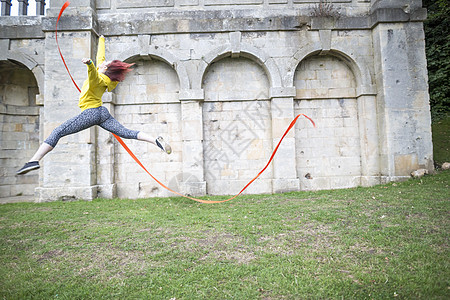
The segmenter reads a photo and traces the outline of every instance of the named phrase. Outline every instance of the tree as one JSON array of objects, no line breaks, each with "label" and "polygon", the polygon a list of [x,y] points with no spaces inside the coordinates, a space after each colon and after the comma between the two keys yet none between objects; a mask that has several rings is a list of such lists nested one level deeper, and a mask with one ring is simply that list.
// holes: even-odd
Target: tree
[{"label": "tree", "polygon": [[450,25],[450,4],[448,0],[423,0],[423,5],[428,9],[428,19],[424,22],[424,26],[426,42],[426,52],[428,64],[429,87],[431,111],[433,120],[438,120],[450,114]]}]

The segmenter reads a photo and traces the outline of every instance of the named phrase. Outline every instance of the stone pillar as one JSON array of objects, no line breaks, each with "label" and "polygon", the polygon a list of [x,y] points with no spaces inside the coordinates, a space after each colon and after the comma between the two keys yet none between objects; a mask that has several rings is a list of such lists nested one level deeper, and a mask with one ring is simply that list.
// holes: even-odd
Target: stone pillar
[{"label": "stone pillar", "polygon": [[362,95],[357,98],[358,106],[358,118],[360,134],[361,156],[361,186],[372,186],[380,183],[380,175],[379,139],[377,123],[376,96],[374,95]]},{"label": "stone pillar", "polygon": [[[96,168],[97,182],[97,197],[111,199],[117,197],[117,186],[115,182],[115,171],[114,167],[115,147],[115,137],[109,132],[97,127],[97,151],[96,162],[97,170]],[[114,118],[114,113],[116,101],[115,93],[105,93],[103,97],[103,106],[107,109]]]},{"label": "stone pillar", "polygon": [[[55,149],[46,156],[41,164],[43,170],[41,185],[36,191],[37,201],[46,201],[80,199],[91,200],[97,196],[97,183],[96,128],[92,127],[81,132],[64,137],[59,142]],[[43,139],[47,138],[51,131],[68,119],[77,115],[81,112],[78,106],[79,92],[74,86],[61,61],[55,42],[55,32],[56,18],[61,7],[59,1],[52,1],[48,14],[43,20],[43,30],[45,34],[45,78],[46,86],[44,96],[44,106]],[[87,67],[80,61],[84,57],[95,57],[96,34],[92,24],[96,24],[96,14],[90,1],[78,1],[71,4],[65,11],[58,25],[58,40],[68,66],[74,79],[80,88],[87,76]]]},{"label": "stone pillar", "polygon": [[11,4],[12,6],[11,0],[1,0],[1,16],[10,16],[11,8]]},{"label": "stone pillar", "polygon": [[44,15],[45,13],[45,0],[36,0],[36,15]]},{"label": "stone pillar", "polygon": [[18,9],[18,14],[21,16],[25,16],[27,15],[28,7],[28,0],[18,0],[19,10]]},{"label": "stone pillar", "polygon": [[206,182],[204,178],[203,151],[203,123],[202,102],[204,99],[204,90],[185,90],[180,92],[182,123],[182,145],[183,149],[182,154],[182,166],[183,164],[182,179],[180,185],[181,193],[194,196],[199,196],[206,195]]},{"label": "stone pillar", "polygon": [[[278,150],[278,151],[273,160],[273,192],[276,193],[291,191],[298,191],[300,188],[299,180],[297,176],[296,168],[295,141],[295,131],[293,128],[284,139]],[[295,87],[289,87],[285,88],[281,87],[276,87],[270,89],[272,126],[273,150],[276,147],[287,128],[295,117],[294,112],[294,103],[293,99],[296,93]]]},{"label": "stone pillar", "polygon": [[376,81],[378,90],[377,101],[378,120],[380,131],[380,144],[381,174],[386,181],[394,180],[409,177],[410,172],[419,168],[433,169],[431,123],[427,78],[427,70],[425,54],[425,42],[422,22],[406,22],[404,23],[380,23],[374,28],[373,35]]}]

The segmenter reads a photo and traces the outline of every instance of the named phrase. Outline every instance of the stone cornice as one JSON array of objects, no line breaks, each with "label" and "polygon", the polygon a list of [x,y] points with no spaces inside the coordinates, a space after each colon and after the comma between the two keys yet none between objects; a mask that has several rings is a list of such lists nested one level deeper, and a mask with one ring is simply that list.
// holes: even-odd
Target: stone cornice
[{"label": "stone cornice", "polygon": [[[313,17],[301,15],[301,11],[295,11],[281,15],[279,10],[270,10],[266,12],[255,12],[251,10],[219,11],[197,11],[142,13],[102,14],[98,15],[95,11],[89,8],[84,10],[77,9],[67,14],[58,24],[58,31],[89,31],[105,33],[110,36],[132,35],[143,34],[210,33],[239,31],[243,32],[266,31],[328,30],[369,30],[381,23],[414,22],[421,22],[425,20],[427,15],[426,9],[420,8],[406,12],[400,8],[378,8],[368,15],[336,18]],[[50,32],[55,30],[56,16],[46,17],[29,17],[25,16],[15,17],[0,17],[0,38],[44,38],[44,32]]]}]

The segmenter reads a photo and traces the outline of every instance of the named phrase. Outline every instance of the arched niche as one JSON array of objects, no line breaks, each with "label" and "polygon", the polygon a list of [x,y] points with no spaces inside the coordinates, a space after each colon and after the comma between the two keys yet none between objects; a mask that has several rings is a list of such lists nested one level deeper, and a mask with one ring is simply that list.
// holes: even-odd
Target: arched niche
[{"label": "arched niche", "polygon": [[[270,156],[272,148],[269,93],[270,85],[267,73],[261,65],[246,57],[225,57],[209,65],[203,78],[202,87],[205,92],[205,99],[203,105],[203,151],[205,176],[207,193],[216,195],[237,193],[250,180],[256,175],[265,164]],[[245,192],[252,193],[257,193],[271,192],[272,169],[270,168]]]},{"label": "arched niche", "polygon": [[0,170],[1,175],[0,186],[2,192],[0,197],[17,197],[17,196],[33,198],[35,189],[38,185],[39,176],[39,172],[33,172],[23,176],[15,176],[15,172],[26,162],[30,159],[39,146],[39,137],[40,121],[39,106],[36,105],[36,95],[39,94],[39,87],[34,73],[25,65],[19,61],[11,60],[0,60],[0,127],[2,128],[1,135],[0,151],[5,154],[2,159]]}]

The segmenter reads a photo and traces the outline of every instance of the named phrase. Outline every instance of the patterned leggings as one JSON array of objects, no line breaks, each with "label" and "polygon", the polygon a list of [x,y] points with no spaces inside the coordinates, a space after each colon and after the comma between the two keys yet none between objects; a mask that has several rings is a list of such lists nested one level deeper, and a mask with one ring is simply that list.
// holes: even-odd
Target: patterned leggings
[{"label": "patterned leggings", "polygon": [[55,147],[61,137],[76,133],[93,126],[98,125],[104,129],[113,133],[123,138],[130,139],[137,139],[138,131],[131,130],[126,128],[113,118],[109,112],[105,107],[101,106],[96,108],[86,109],[78,115],[68,120],[53,130],[49,137],[44,141],[51,146]]}]

